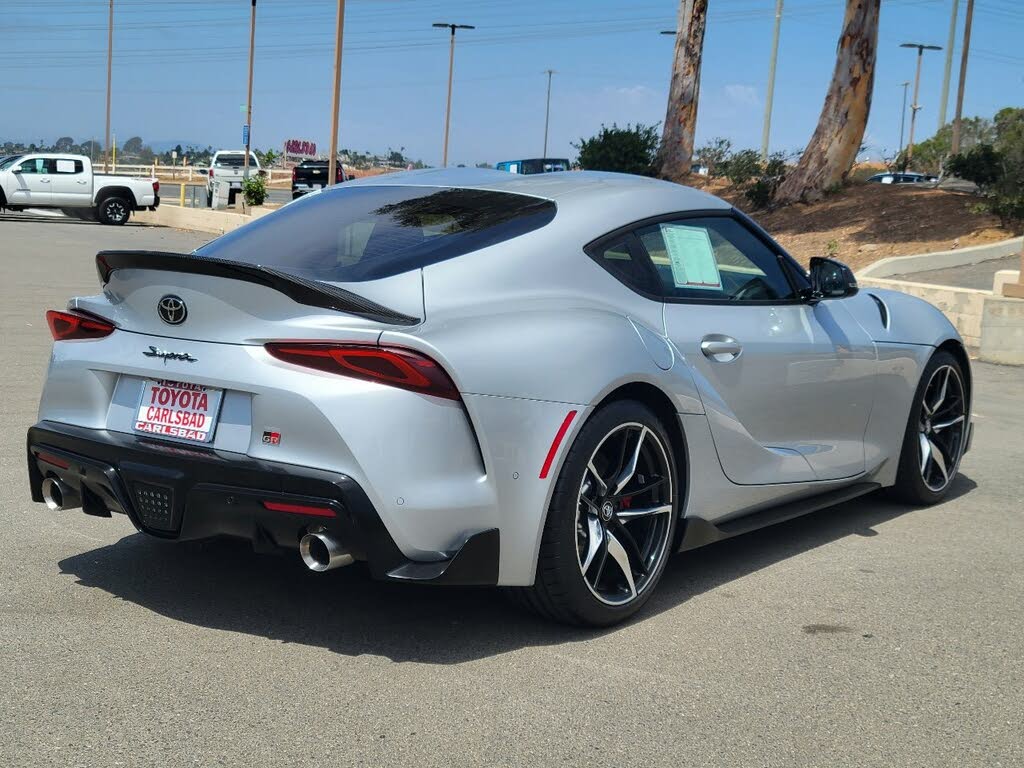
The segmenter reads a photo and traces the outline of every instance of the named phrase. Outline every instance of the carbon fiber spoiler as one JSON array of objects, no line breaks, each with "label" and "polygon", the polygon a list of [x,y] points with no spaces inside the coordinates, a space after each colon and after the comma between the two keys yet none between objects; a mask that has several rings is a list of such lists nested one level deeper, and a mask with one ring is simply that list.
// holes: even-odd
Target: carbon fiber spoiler
[{"label": "carbon fiber spoiler", "polygon": [[387,324],[416,325],[422,320],[386,307],[345,289],[327,283],[306,279],[268,267],[200,256],[195,254],[140,250],[114,251],[100,251],[95,258],[101,284],[106,285],[114,272],[120,269],[147,269],[206,275],[244,281],[271,288],[304,305],[333,310]]}]

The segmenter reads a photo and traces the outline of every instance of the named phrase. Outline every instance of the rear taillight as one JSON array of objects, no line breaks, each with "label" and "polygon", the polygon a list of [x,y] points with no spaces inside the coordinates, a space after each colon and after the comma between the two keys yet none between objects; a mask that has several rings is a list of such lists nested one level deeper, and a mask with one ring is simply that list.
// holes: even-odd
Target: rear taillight
[{"label": "rear taillight", "polygon": [[266,344],[266,350],[275,358],[290,363],[327,372],[401,388],[411,391],[458,401],[461,397],[450,377],[436,362],[423,354],[399,347],[384,347],[315,343],[294,343],[279,342]]},{"label": "rear taillight", "polygon": [[158,193],[160,188],[160,184],[158,180],[154,180],[156,181],[153,181],[152,186],[154,194]]},{"label": "rear taillight", "polygon": [[102,319],[81,313],[51,310],[46,312],[46,317],[53,339],[57,341],[70,340],[98,339],[110,335],[115,329],[114,325]]},{"label": "rear taillight", "polygon": [[291,177],[292,183],[295,183],[297,179],[297,172],[295,167],[293,167],[291,171]]},{"label": "rear taillight", "polygon": [[339,163],[336,168],[336,183],[341,183],[343,180],[343,170],[341,164]]}]

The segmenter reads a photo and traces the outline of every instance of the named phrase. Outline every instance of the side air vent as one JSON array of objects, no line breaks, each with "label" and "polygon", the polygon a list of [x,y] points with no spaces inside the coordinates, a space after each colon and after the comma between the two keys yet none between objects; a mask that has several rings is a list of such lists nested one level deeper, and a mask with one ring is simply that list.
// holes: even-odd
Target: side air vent
[{"label": "side air vent", "polygon": [[874,301],[878,309],[882,325],[884,329],[888,330],[890,326],[890,315],[888,307],[881,298],[874,294],[869,292],[868,294]]}]

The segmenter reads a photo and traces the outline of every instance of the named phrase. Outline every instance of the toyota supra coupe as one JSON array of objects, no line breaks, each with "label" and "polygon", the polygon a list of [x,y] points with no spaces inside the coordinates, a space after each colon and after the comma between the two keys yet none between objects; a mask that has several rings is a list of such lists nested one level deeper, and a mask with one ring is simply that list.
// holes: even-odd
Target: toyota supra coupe
[{"label": "toyota supra coupe", "polygon": [[179,542],[225,535],[249,540],[258,551],[293,550],[315,572],[362,561],[376,579],[436,584],[501,585],[549,619],[606,626],[632,615],[652,596],[670,555],[889,487],[907,502],[930,505],[946,495],[971,438],[971,374],[963,343],[942,312],[910,295],[859,287],[844,264],[817,257],[806,271],[749,218],[718,198],[672,183],[618,174],[567,172],[531,176],[463,169],[404,173],[360,180],[312,194],[189,253],[105,250],[95,257],[101,291],[46,314],[55,341],[37,421],[26,437],[32,498],[54,509],[80,508],[89,515],[125,514],[142,533]]}]

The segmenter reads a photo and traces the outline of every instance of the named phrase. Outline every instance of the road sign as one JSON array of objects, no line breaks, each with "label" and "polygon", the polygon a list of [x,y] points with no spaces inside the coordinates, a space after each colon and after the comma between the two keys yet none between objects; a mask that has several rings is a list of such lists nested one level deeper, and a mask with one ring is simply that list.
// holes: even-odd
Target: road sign
[{"label": "road sign", "polygon": [[250,127],[248,124],[244,124],[242,131],[242,144],[247,147],[249,145]]}]

